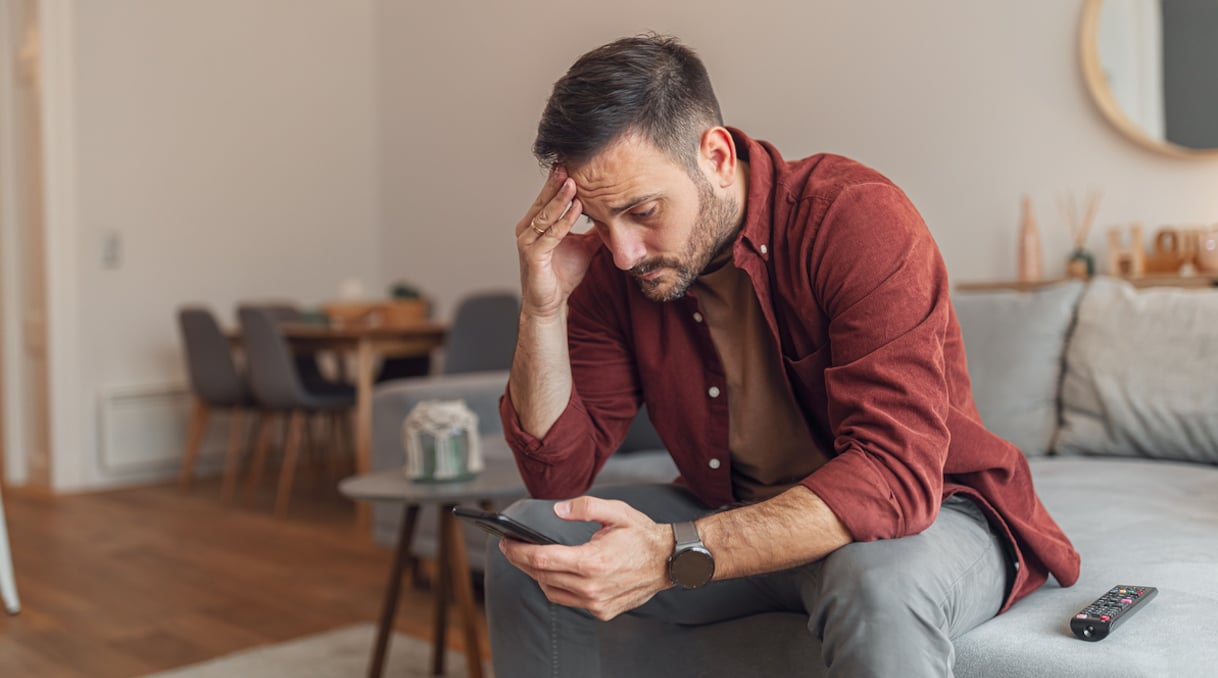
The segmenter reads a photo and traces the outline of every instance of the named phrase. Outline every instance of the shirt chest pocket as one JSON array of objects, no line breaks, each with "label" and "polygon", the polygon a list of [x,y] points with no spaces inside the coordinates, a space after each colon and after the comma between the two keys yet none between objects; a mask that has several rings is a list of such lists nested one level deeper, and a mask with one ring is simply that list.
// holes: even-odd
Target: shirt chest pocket
[{"label": "shirt chest pocket", "polygon": [[818,349],[797,359],[783,355],[783,366],[797,404],[808,420],[810,429],[817,440],[828,434],[828,402],[823,371],[830,366],[831,351],[827,344]]}]

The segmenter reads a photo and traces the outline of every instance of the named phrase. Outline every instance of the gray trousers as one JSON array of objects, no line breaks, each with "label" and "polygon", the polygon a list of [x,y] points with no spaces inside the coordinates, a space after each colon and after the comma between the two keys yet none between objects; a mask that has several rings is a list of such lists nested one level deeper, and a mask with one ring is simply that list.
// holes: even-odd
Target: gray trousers
[{"label": "gray trousers", "polygon": [[[705,625],[765,612],[794,612],[806,615],[808,632],[819,641],[825,668],[809,667],[809,675],[864,677],[951,676],[955,656],[952,640],[997,614],[1010,582],[1011,564],[1004,541],[992,531],[981,511],[968,499],[954,497],[945,502],[935,522],[921,534],[898,539],[849,544],[817,562],[771,574],[711,583],[697,590],[668,589],[630,613],[687,626]],[[486,601],[495,674],[501,678],[533,677],[576,678],[601,676],[597,634],[603,623],[586,612],[550,603],[533,580],[506,561],[493,539],[487,551]],[[589,494],[608,499],[621,499],[658,522],[668,523],[695,519],[708,514],[685,488],[671,485],[597,487]],[[551,501],[525,499],[504,512],[567,544],[585,543],[599,526],[565,521],[554,516]],[[707,652],[731,652],[732,648],[715,647]]]}]

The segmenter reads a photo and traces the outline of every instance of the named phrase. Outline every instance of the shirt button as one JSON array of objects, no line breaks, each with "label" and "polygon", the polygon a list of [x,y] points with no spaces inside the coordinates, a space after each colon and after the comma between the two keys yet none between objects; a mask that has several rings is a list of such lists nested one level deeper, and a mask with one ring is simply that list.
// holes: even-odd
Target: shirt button
[{"label": "shirt button", "polygon": [[719,469],[721,465],[720,459],[713,458],[708,461],[708,465],[710,469],[715,470]]},{"label": "shirt button", "polygon": [[718,398],[721,392],[718,387],[713,386],[708,389],[708,393],[711,398]]},{"label": "shirt button", "polygon": [[760,247],[760,251],[763,255],[768,253],[768,249],[767,245],[763,244]]},{"label": "shirt button", "polygon": [[704,319],[702,314],[699,312],[695,312],[692,317],[693,317],[694,321],[698,323],[702,323]]}]

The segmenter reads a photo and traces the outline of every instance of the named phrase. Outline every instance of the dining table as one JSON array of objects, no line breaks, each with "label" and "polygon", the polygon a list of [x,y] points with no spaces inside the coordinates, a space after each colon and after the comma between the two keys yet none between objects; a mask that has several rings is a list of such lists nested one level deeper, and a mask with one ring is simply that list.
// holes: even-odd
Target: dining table
[{"label": "dining table", "polygon": [[446,325],[424,321],[410,324],[378,325],[367,324],[327,325],[304,323],[283,323],[278,326],[295,352],[329,351],[341,356],[353,356],[356,399],[354,434],[356,474],[367,474],[371,469],[372,402],[374,391],[375,369],[380,358],[423,356],[442,346],[446,335]]}]

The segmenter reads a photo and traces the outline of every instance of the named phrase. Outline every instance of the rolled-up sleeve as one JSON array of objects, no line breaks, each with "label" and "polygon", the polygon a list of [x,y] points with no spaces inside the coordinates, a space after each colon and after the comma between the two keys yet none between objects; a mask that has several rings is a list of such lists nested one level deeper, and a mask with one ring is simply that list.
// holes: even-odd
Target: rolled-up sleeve
[{"label": "rolled-up sleeve", "polygon": [[934,521],[941,501],[944,468],[950,441],[947,423],[950,401],[944,356],[944,341],[951,313],[947,277],[941,257],[920,215],[901,191],[889,184],[861,184],[844,190],[829,206],[809,252],[808,277],[829,318],[830,366],[823,372],[835,456],[801,482],[823,499],[858,541],[895,538],[921,532]]},{"label": "rolled-up sleeve", "polygon": [[632,352],[623,329],[626,312],[612,301],[618,290],[607,292],[605,288],[614,284],[602,249],[582,283],[571,296],[568,305],[568,334],[573,386],[567,406],[551,428],[540,439],[524,431],[512,401],[510,387],[500,400],[500,413],[506,440],[513,451],[524,482],[531,495],[540,498],[568,498],[584,493],[592,484],[597,474],[622,441],[641,401]]}]

